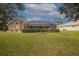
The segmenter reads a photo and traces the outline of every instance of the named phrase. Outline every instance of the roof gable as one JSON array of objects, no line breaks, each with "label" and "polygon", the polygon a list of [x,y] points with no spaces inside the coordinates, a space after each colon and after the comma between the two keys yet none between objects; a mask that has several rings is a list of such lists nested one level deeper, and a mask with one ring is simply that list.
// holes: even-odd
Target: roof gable
[{"label": "roof gable", "polygon": [[24,20],[22,19],[16,19],[9,21],[7,25],[9,25],[17,21],[24,22]]}]

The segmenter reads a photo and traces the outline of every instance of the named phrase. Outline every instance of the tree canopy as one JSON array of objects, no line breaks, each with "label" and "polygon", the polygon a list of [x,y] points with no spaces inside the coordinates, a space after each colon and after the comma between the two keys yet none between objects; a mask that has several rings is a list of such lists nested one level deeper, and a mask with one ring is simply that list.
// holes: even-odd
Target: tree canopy
[{"label": "tree canopy", "polygon": [[0,4],[0,30],[7,30],[8,29],[7,24],[7,22],[10,20],[14,20],[12,19],[17,17],[16,13],[16,9],[23,10],[24,9],[23,6],[24,8],[23,4],[18,3],[20,4],[14,4],[7,3],[3,4]]},{"label": "tree canopy", "polygon": [[66,16],[66,18],[67,18],[74,21],[79,20],[79,3],[64,3],[62,7],[59,8],[60,13],[63,14],[63,12]]}]

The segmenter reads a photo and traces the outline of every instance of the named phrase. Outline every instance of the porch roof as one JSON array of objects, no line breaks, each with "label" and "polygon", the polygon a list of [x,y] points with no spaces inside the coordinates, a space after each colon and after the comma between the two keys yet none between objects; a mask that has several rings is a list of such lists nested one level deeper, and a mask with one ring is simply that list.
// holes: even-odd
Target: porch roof
[{"label": "porch roof", "polygon": [[74,26],[79,25],[79,20],[75,21],[76,22],[73,21],[63,24],[57,26]]}]

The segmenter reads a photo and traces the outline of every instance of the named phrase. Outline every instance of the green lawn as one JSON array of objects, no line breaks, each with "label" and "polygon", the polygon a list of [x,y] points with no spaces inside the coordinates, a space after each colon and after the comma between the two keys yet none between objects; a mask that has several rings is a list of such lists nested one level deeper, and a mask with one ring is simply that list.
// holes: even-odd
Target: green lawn
[{"label": "green lawn", "polygon": [[48,57],[48,55],[52,56],[50,55],[79,55],[79,31],[65,31],[67,32],[52,33],[14,33],[4,32],[0,32],[0,55],[11,55],[9,56],[14,55],[20,55],[18,56],[23,55],[28,55],[26,56],[31,55],[36,55],[34,56],[39,55],[44,55],[42,56],[47,55]]}]

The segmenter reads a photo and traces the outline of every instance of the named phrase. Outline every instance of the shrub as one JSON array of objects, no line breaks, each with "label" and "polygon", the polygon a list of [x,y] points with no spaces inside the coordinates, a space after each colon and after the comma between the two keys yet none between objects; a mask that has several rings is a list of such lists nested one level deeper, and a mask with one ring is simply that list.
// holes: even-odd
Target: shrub
[{"label": "shrub", "polygon": [[30,28],[28,29],[24,29],[23,32],[25,33],[26,32],[30,33],[31,32],[60,32],[59,29],[54,28],[50,30],[48,29],[38,29],[40,28],[34,29],[35,28],[31,29]]}]

